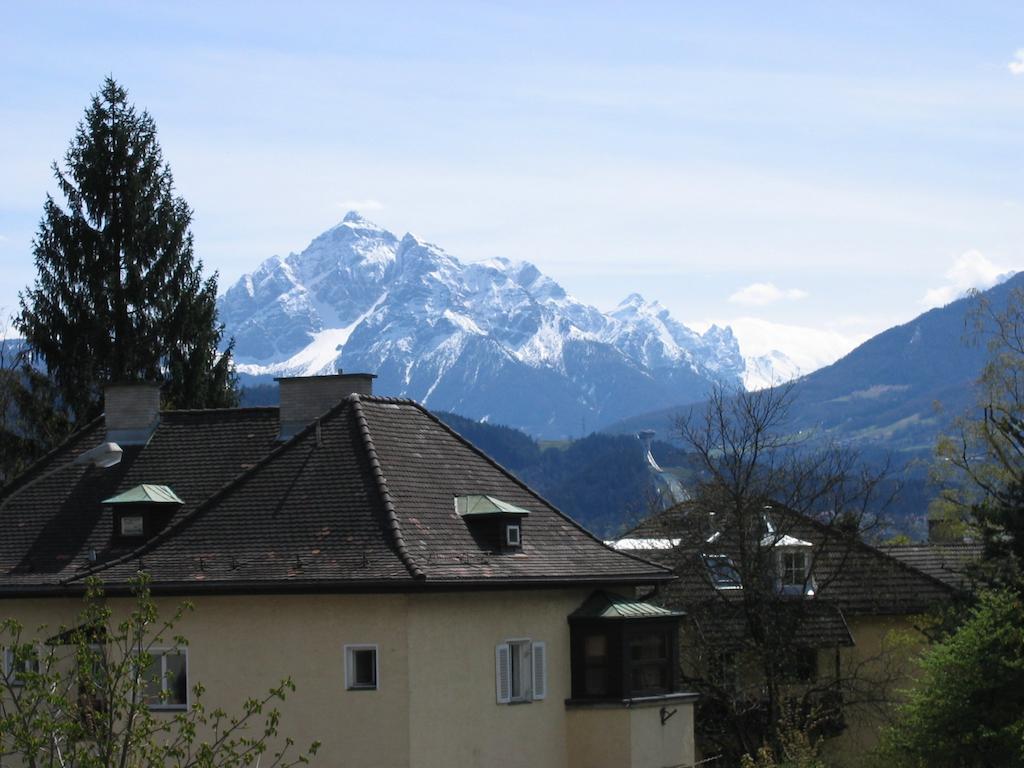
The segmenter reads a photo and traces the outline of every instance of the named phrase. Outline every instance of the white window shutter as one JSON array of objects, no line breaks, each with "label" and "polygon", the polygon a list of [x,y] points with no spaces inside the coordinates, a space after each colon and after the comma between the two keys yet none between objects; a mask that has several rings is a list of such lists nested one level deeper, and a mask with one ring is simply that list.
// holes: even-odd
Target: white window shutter
[{"label": "white window shutter", "polygon": [[532,644],[533,699],[538,700],[543,700],[546,696],[546,685],[547,681],[546,660],[546,643],[537,641]]},{"label": "white window shutter", "polygon": [[508,643],[501,643],[496,646],[495,654],[496,660],[496,685],[497,703],[502,704],[506,704],[510,702],[511,696],[511,674],[510,649]]}]

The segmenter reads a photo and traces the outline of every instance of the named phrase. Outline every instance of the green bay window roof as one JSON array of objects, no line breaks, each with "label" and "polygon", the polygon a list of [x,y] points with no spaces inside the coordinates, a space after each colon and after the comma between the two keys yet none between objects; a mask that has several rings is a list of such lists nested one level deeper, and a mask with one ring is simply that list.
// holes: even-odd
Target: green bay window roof
[{"label": "green bay window roof", "polygon": [[171,488],[165,485],[145,484],[140,484],[118,495],[105,499],[100,503],[107,504],[128,504],[139,503],[162,504],[174,504],[181,505],[185,503],[179,498]]},{"label": "green bay window roof", "polygon": [[462,517],[469,517],[503,515],[528,516],[530,511],[492,496],[482,495],[473,495],[455,496],[455,502],[456,512]]},{"label": "green bay window roof", "polygon": [[577,609],[568,617],[572,619],[634,619],[657,618],[675,618],[683,616],[683,613],[677,612],[639,600],[627,598],[620,595],[600,591],[594,593]]}]

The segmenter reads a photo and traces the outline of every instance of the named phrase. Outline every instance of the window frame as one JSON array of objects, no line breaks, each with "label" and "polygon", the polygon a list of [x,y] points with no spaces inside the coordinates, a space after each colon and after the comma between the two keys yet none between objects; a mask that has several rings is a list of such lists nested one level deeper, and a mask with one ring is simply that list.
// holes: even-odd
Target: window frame
[{"label": "window frame", "polygon": [[[546,642],[524,637],[516,637],[503,640],[495,646],[496,692],[497,703],[501,705],[525,704],[545,700],[547,691],[547,665]],[[508,697],[503,696],[502,685],[503,673],[508,682]],[[519,692],[515,693],[517,679]],[[504,662],[502,658],[503,651],[506,657]]]},{"label": "window frame", "polygon": [[[778,548],[776,552],[776,583],[779,592],[785,595],[794,595],[812,597],[816,590],[811,570],[812,566],[811,548],[804,546],[788,546]],[[787,580],[797,578],[798,569],[787,567],[787,558],[800,556],[803,561],[802,576],[797,580]]]},{"label": "window frame", "polygon": [[[344,645],[345,691],[373,691],[380,690],[381,685],[380,670],[380,653],[378,644],[370,643],[353,643]],[[372,684],[359,683],[356,679],[356,653],[363,651],[373,651],[374,680]]]},{"label": "window frame", "polygon": [[[142,689],[147,708],[152,711],[187,711],[190,705],[191,693],[189,683],[189,656],[187,647],[169,646],[147,648],[146,653],[152,661],[158,660],[160,665],[160,697],[155,702],[151,700],[147,690],[149,681],[142,677]],[[184,703],[172,702],[162,700],[168,692],[168,682],[166,660],[170,655],[178,655],[184,657],[185,695]],[[148,670],[140,670],[140,674],[144,676]]]},{"label": "window frame", "polygon": [[[503,543],[505,547],[512,549],[520,549],[522,545],[522,529],[519,521],[512,521],[504,523],[504,539]],[[514,532],[514,540],[510,534]]]},{"label": "window frame", "polygon": [[[743,589],[742,578],[731,556],[719,553],[702,553],[701,557],[711,584],[717,591],[739,591]],[[724,579],[720,576],[726,570],[731,571],[735,578]]]},{"label": "window frame", "polygon": [[[31,655],[23,660],[23,668],[15,671],[15,649],[7,646],[3,647],[2,670],[9,687],[22,687],[27,683],[23,676],[26,672],[30,674],[39,674],[41,649],[37,644],[23,644],[23,647],[31,647]],[[32,670],[24,666],[24,662],[31,662]]]}]

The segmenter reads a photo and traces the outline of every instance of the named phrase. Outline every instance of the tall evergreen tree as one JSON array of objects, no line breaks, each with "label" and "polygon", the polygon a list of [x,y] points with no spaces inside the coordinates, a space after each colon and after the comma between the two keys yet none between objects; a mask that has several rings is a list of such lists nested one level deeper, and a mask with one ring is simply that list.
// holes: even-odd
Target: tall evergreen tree
[{"label": "tall evergreen tree", "polygon": [[164,400],[170,408],[215,407],[236,404],[238,395],[230,344],[222,354],[223,327],[216,320],[216,275],[203,280],[201,262],[193,256],[190,207],[174,193],[173,177],[161,154],[153,118],[130,105],[126,90],[108,77],[88,108],[65,155],[63,167],[54,162],[53,171],[65,201],[63,207],[48,194],[33,251],[38,273],[35,285],[20,294],[20,313],[14,323],[26,340],[33,358],[43,363],[59,394],[60,404],[72,422],[82,422],[101,411],[102,386],[107,382],[164,381]]}]

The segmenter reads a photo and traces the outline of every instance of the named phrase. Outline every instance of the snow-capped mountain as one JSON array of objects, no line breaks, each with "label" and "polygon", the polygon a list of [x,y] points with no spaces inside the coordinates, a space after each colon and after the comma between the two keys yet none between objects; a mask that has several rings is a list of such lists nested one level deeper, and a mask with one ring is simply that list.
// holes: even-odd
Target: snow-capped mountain
[{"label": "snow-capped mountain", "polygon": [[674,320],[664,308],[633,293],[609,314],[582,303],[531,264],[500,259],[465,264],[438,247],[407,233],[402,239],[352,212],[339,224],[318,236],[302,253],[268,259],[256,271],[239,279],[219,300],[219,315],[234,340],[239,371],[246,376],[310,375],[344,369],[378,373],[377,392],[415,398],[433,408],[512,425],[539,436],[579,435],[635,413],[702,398],[713,381],[739,387],[746,366],[731,329],[712,326],[702,335]]}]

